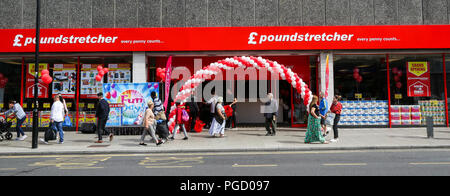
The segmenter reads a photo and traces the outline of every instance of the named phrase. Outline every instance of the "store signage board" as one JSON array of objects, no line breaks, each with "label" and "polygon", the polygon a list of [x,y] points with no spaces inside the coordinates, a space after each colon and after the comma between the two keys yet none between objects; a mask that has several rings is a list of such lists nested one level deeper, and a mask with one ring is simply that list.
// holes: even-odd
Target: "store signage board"
[{"label": "store signage board", "polygon": [[429,97],[431,96],[430,81],[430,66],[428,62],[407,62],[407,76],[408,96],[411,97]]},{"label": "store signage board", "polygon": [[[450,25],[402,25],[400,26],[307,26],[291,27],[287,26],[277,27],[207,27],[185,28],[102,28],[80,29],[41,29],[40,52],[97,52],[120,51],[225,51],[248,50],[312,50],[335,49],[429,49],[450,48]],[[0,31],[0,52],[34,52],[35,29],[5,29]]]}]

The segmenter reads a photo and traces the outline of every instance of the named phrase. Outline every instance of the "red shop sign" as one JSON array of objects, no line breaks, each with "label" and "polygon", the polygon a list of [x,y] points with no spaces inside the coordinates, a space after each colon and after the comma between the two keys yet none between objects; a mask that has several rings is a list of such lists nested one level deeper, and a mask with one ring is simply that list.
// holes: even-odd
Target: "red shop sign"
[{"label": "red shop sign", "polygon": [[428,62],[407,62],[407,76],[408,96],[411,97],[430,97],[431,95],[430,82],[430,67]]},{"label": "red shop sign", "polygon": [[[188,28],[103,28],[81,29],[41,29],[41,52],[84,52],[129,51],[228,51],[251,50],[313,50],[336,49],[427,49],[450,48],[450,25],[406,25],[402,26],[330,26],[274,27],[210,27]],[[0,52],[34,52],[35,29],[7,29],[0,31]]]}]

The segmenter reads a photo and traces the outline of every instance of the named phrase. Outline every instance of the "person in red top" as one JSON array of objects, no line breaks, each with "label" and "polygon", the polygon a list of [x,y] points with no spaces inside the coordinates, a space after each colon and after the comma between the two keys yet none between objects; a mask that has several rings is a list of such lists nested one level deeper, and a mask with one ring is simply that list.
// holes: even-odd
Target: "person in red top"
[{"label": "person in red top", "polygon": [[338,142],[339,140],[338,131],[338,127],[337,127],[339,122],[342,109],[342,105],[339,101],[341,100],[341,96],[337,95],[336,95],[333,100],[332,107],[331,105],[330,111],[335,114],[335,116],[333,124],[334,139],[330,140],[330,142]]}]

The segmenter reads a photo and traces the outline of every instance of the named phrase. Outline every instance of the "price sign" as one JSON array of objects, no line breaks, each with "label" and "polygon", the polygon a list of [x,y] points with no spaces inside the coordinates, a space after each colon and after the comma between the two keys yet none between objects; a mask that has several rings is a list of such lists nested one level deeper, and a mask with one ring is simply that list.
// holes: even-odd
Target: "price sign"
[{"label": "price sign", "polygon": [[89,109],[91,109],[95,108],[95,104],[91,103],[89,103],[88,106]]},{"label": "price sign", "polygon": [[356,99],[362,99],[362,93],[356,93],[355,96]]},{"label": "price sign", "polygon": [[402,99],[402,94],[395,94],[395,99]]},{"label": "price sign", "polygon": [[50,103],[44,103],[43,106],[45,108],[50,108]]}]

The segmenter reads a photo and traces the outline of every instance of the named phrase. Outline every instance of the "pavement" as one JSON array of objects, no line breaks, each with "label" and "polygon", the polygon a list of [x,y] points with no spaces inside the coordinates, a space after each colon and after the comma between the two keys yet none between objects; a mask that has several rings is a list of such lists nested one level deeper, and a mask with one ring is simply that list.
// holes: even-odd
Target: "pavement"
[{"label": "pavement", "polygon": [[[75,154],[103,154],[126,153],[183,153],[206,152],[235,152],[258,151],[302,151],[325,150],[351,150],[410,149],[433,148],[445,148],[450,149],[450,128],[444,127],[434,127],[434,138],[427,138],[426,127],[412,128],[346,128],[348,129],[341,128],[339,131],[340,138],[339,142],[327,144],[305,144],[304,140],[306,128],[279,128],[276,136],[265,136],[265,129],[261,127],[254,127],[252,128],[236,128],[225,132],[226,137],[222,138],[212,138],[206,129],[199,133],[189,133],[189,140],[182,140],[184,134],[177,134],[177,138],[160,146],[150,142],[150,135],[146,139],[147,146],[139,146],[140,135],[125,135],[115,136],[112,142],[105,136],[105,143],[99,144],[93,143],[97,140],[95,134],[85,134],[73,132],[65,132],[65,140],[63,144],[58,144],[54,141],[45,144],[40,141],[37,149],[31,149],[31,133],[27,132],[28,137],[23,141],[7,140],[0,142],[0,155],[4,156],[9,155],[30,155]],[[328,140],[332,139],[333,133],[331,132],[326,138]],[[43,138],[43,132],[39,132],[39,137]]]}]

